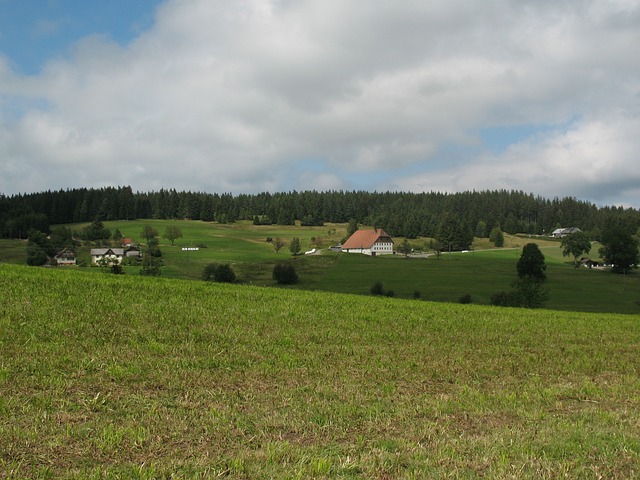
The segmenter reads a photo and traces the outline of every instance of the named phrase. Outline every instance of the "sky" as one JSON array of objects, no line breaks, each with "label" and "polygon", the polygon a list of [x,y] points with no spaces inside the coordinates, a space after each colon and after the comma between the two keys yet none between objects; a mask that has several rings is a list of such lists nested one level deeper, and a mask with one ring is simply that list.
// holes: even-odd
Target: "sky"
[{"label": "sky", "polygon": [[75,188],[131,185],[135,192],[168,189],[239,194],[298,190],[439,191],[519,190],[548,198],[572,197],[597,204],[640,208],[640,0],[429,0],[39,0],[0,0],[0,195]]}]

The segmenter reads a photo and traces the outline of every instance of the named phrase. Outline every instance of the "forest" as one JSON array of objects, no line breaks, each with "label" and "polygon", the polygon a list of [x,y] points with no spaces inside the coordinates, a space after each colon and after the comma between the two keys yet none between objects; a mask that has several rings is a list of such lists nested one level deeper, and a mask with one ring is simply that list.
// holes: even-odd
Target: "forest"
[{"label": "forest", "polygon": [[276,193],[243,194],[187,192],[170,189],[148,192],[135,192],[128,186],[123,187],[81,188],[7,196],[0,194],[0,238],[26,238],[29,230],[34,229],[47,233],[52,225],[88,222],[95,220],[174,219],[187,219],[228,223],[238,220],[252,220],[257,224],[272,224],[291,225],[297,220],[303,225],[321,225],[325,222],[342,223],[352,220],[362,224],[384,228],[390,235],[410,238],[434,236],[442,224],[453,219],[471,236],[486,237],[495,226],[510,234],[522,233],[537,235],[547,234],[559,227],[576,227],[589,232],[592,238],[597,240],[609,221],[622,219],[636,230],[640,227],[640,210],[612,206],[599,207],[592,203],[568,197],[547,199],[520,191],[499,190],[452,193],[427,192],[423,193],[347,191],[295,191]]}]

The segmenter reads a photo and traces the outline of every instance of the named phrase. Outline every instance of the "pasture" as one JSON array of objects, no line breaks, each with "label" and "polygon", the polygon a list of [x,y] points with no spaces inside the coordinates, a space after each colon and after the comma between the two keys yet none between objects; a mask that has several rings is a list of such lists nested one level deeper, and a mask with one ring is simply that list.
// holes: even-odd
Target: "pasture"
[{"label": "pasture", "polygon": [[[437,258],[405,258],[400,255],[373,258],[361,255],[333,254],[326,249],[338,243],[346,234],[346,224],[330,224],[320,227],[278,226],[255,226],[246,221],[224,224],[179,220],[139,220],[133,221],[104,222],[112,232],[117,228],[126,236],[143,243],[140,235],[143,225],[153,226],[161,235],[168,224],[178,226],[184,235],[172,247],[167,240],[160,238],[163,259],[162,276],[172,278],[199,280],[205,265],[212,262],[231,264],[240,283],[265,286],[275,286],[271,277],[273,266],[280,261],[293,262],[300,277],[300,283],[292,288],[368,295],[373,282],[380,281],[399,298],[411,299],[417,291],[423,300],[457,303],[462,296],[469,295],[473,303],[488,305],[492,295],[500,291],[508,291],[515,276],[515,266],[524,244],[533,241],[539,245],[546,258],[550,297],[546,307],[561,310],[639,314],[640,310],[640,274],[616,275],[606,271],[572,268],[572,258],[562,257],[559,240],[506,236],[504,249],[494,249],[487,239],[476,239],[473,252],[444,254]],[[24,241],[0,240],[0,261],[24,263],[26,245]],[[302,251],[319,248],[321,255],[292,257],[287,247],[293,237],[301,238]],[[284,240],[284,247],[277,253],[267,238]],[[426,249],[429,242],[427,238],[409,241],[414,247]],[[80,258],[90,264],[89,245],[80,249]],[[126,267],[124,272],[134,275],[139,271],[137,267]],[[598,258],[598,244],[592,248],[591,257]],[[196,251],[181,248],[195,246],[203,247]],[[95,274],[101,271],[97,268],[87,268]],[[72,229],[80,229],[84,225],[72,225]],[[397,247],[404,239],[395,238]]]},{"label": "pasture", "polygon": [[94,275],[87,269],[43,269],[3,264],[0,273],[0,477],[15,478],[354,478],[634,478],[640,473],[640,327],[636,316],[499,308],[238,285],[229,285],[128,275]]}]

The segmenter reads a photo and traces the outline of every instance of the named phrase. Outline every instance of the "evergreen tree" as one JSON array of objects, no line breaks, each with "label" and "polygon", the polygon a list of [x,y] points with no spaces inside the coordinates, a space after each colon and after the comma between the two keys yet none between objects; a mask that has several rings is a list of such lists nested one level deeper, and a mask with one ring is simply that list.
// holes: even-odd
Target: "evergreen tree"
[{"label": "evergreen tree", "polygon": [[301,250],[301,246],[299,237],[294,237],[291,242],[289,248],[290,251],[294,256],[299,254]]}]

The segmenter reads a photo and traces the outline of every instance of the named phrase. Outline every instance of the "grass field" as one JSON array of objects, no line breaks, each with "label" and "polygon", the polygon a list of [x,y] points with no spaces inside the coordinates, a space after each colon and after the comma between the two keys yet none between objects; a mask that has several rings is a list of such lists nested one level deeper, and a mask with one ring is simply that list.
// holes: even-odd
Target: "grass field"
[{"label": "grass field", "polygon": [[86,269],[43,269],[0,264],[0,477],[13,478],[444,478],[634,478],[640,474],[640,327],[636,316],[499,308],[166,279],[92,274]]},{"label": "grass field", "polygon": [[[533,241],[540,246],[546,258],[550,297],[547,306],[556,310],[640,314],[640,274],[617,275],[602,271],[572,268],[572,259],[563,257],[557,240],[508,236],[503,249],[493,249],[487,239],[477,239],[472,252],[444,254],[439,257],[404,259],[401,255],[373,258],[361,255],[331,254],[325,249],[320,255],[292,257],[288,250],[288,242],[294,237],[300,237],[303,251],[319,246],[326,248],[339,242],[346,235],[346,224],[328,224],[322,227],[276,226],[255,226],[248,222],[221,225],[196,221],[139,220],[135,221],[105,222],[112,231],[117,228],[126,236],[141,243],[140,233],[144,224],[151,225],[162,234],[167,225],[177,225],[185,235],[172,245],[160,238],[164,262],[161,274],[166,277],[198,280],[206,264],[213,262],[232,264],[240,283],[269,286],[275,285],[271,277],[273,266],[280,261],[293,261],[301,281],[295,288],[367,295],[374,282],[380,281],[399,298],[412,298],[417,290],[423,300],[458,302],[462,296],[470,295],[473,303],[489,304],[492,294],[510,289],[515,276],[515,266],[524,244]],[[24,264],[26,256],[25,241],[0,240],[0,261]],[[279,253],[266,241],[267,237],[280,238],[287,243]],[[89,264],[89,245],[80,249],[80,256]],[[417,248],[428,244],[428,239],[411,240]],[[183,251],[182,247],[206,246],[197,251]],[[592,248],[591,258],[598,258],[598,244]],[[125,268],[127,273],[136,275],[138,268]],[[74,225],[73,229],[80,229],[83,225]],[[100,269],[88,268],[96,274]],[[403,239],[394,239],[399,245]]]}]

